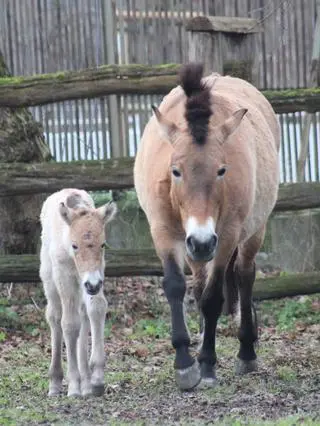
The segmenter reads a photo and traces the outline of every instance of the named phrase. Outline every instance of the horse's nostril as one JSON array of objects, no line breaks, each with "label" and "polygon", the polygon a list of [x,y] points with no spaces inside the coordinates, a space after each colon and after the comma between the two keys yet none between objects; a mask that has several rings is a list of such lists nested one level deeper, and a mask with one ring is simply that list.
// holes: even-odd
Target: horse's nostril
[{"label": "horse's nostril", "polygon": [[193,252],[196,250],[196,241],[194,237],[192,236],[188,236],[186,239],[186,243],[190,251]]},{"label": "horse's nostril", "polygon": [[216,247],[217,246],[218,238],[216,234],[213,234],[210,240],[209,245],[209,251],[213,251]]},{"label": "horse's nostril", "polygon": [[90,289],[91,285],[89,281],[86,281],[84,284],[84,285],[87,290]]}]

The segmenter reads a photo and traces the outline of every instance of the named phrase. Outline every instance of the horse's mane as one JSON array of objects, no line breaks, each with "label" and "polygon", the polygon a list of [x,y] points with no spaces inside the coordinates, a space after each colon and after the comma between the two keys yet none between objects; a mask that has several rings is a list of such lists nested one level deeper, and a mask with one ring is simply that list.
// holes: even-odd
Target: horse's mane
[{"label": "horse's mane", "polygon": [[203,65],[196,63],[190,63],[181,68],[180,75],[180,83],[187,97],[185,116],[193,139],[194,143],[201,145],[205,144],[207,137],[209,120],[212,113],[210,102],[210,90],[201,80],[203,76]]}]

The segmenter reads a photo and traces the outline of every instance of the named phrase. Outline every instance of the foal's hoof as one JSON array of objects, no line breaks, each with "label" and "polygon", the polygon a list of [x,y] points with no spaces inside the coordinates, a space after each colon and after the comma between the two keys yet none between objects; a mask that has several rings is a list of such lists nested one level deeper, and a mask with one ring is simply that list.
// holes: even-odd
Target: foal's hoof
[{"label": "foal's hoof", "polygon": [[102,396],[104,394],[105,388],[104,384],[101,384],[97,385],[92,385],[92,395],[96,397]]},{"label": "foal's hoof", "polygon": [[175,379],[177,384],[181,391],[182,390],[190,390],[196,387],[199,383],[201,379],[200,371],[198,362],[196,360],[191,366],[184,369],[176,369],[175,372]]},{"label": "foal's hoof", "polygon": [[236,361],[235,370],[237,375],[242,375],[253,372],[258,370],[258,364],[257,359],[248,361],[244,360],[242,360],[238,358]]}]

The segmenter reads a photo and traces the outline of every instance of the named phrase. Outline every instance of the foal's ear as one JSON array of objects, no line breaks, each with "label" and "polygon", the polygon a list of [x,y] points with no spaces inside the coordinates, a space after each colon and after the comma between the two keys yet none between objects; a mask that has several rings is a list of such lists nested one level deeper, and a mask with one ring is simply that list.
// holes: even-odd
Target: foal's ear
[{"label": "foal's ear", "polygon": [[60,202],[59,209],[59,211],[62,217],[68,225],[70,225],[72,220],[72,216],[70,211],[68,207],[66,206],[64,202]]},{"label": "foal's ear", "polygon": [[241,108],[231,115],[223,124],[219,126],[219,128],[222,134],[221,143],[221,144],[224,143],[227,138],[235,131],[240,124],[245,114],[247,113],[248,109],[244,108]]},{"label": "foal's ear", "polygon": [[105,224],[113,220],[117,212],[117,207],[116,203],[112,202],[110,202],[98,208],[97,210],[99,214],[102,218],[104,220]]},{"label": "foal's ear", "polygon": [[164,135],[170,142],[174,142],[174,137],[177,131],[177,126],[173,123],[165,118],[156,106],[152,105],[152,109],[154,113],[162,131]]}]

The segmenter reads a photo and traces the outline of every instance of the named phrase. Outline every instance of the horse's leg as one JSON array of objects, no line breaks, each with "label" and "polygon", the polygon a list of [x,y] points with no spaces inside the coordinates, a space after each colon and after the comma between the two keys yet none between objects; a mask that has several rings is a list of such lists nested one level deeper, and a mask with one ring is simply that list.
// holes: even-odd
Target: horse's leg
[{"label": "horse's leg", "polygon": [[89,320],[85,304],[82,304],[80,313],[81,321],[80,332],[77,347],[78,363],[81,380],[81,392],[82,396],[91,395],[91,374],[89,366],[88,357],[88,342],[90,326]]},{"label": "horse's leg", "polygon": [[47,321],[50,327],[51,337],[51,361],[49,369],[49,389],[48,396],[54,396],[60,394],[62,391],[62,387],[63,373],[61,356],[62,348],[62,333],[61,322],[62,310],[60,298],[56,288],[55,282],[53,281],[51,261],[49,257],[47,248],[42,245],[40,255],[41,260],[40,271],[40,275],[43,285],[47,301],[46,316]]},{"label": "horse's leg", "polygon": [[55,268],[55,280],[60,297],[62,306],[62,319],[61,324],[66,348],[67,360],[68,392],[68,396],[81,396],[80,385],[80,376],[77,359],[77,342],[80,331],[80,318],[81,296],[78,281],[72,276],[68,276],[68,273],[63,268],[62,270],[62,265]]},{"label": "horse's leg", "polygon": [[192,272],[192,279],[193,291],[199,313],[199,317],[200,345],[201,348],[203,338],[204,320],[202,312],[200,308],[200,302],[203,291],[205,286],[207,275],[206,269],[204,265],[200,264],[191,260],[187,258],[187,262]]},{"label": "horse's leg", "polygon": [[235,273],[238,281],[240,302],[239,304],[240,322],[238,337],[240,342],[240,346],[236,368],[237,374],[243,374],[257,370],[256,352],[255,354],[254,344],[258,337],[257,322],[255,312],[253,309],[252,294],[253,285],[255,280],[255,257],[263,241],[265,228],[262,229],[242,245],[240,245],[235,267]]},{"label": "horse's leg", "polygon": [[51,362],[49,370],[49,396],[54,396],[59,395],[62,391],[63,372],[61,359],[62,345],[62,335],[61,320],[62,312],[60,298],[52,283],[50,283],[50,291],[49,288],[48,283],[45,284],[47,300],[48,301],[46,309],[46,318],[50,327],[51,333]]},{"label": "horse's leg", "polygon": [[184,275],[175,255],[171,253],[162,258],[164,273],[163,285],[164,291],[170,306],[171,312],[172,334],[172,344],[175,349],[176,353],[174,366],[175,370],[176,381],[180,389],[185,390],[194,388],[200,382],[200,377],[198,365],[189,353],[190,339],[185,319],[184,308],[184,298],[186,290],[186,284]]},{"label": "horse's leg", "polygon": [[218,247],[218,251],[213,261],[207,267],[212,269],[208,271],[208,276],[207,283],[202,295],[200,303],[204,318],[204,333],[202,347],[198,359],[200,364],[201,376],[201,386],[213,386],[216,380],[215,369],[216,360],[217,360],[215,349],[216,330],[217,322],[222,310],[223,302],[223,288],[227,266],[235,249],[235,243],[231,243],[227,241],[221,241]]},{"label": "horse's leg", "polygon": [[104,394],[104,372],[105,362],[104,339],[104,332],[105,320],[107,309],[107,302],[103,294],[103,287],[98,294],[94,296],[86,295],[85,300],[88,315],[90,320],[92,341],[92,350],[90,358],[90,367],[92,372],[91,377],[91,386],[93,395],[100,396]]},{"label": "horse's leg", "polygon": [[222,312],[227,315],[234,314],[236,309],[239,296],[238,293],[239,293],[238,288],[238,283],[235,276],[235,270],[234,272],[236,258],[237,258],[238,249],[236,249],[233,254],[228,265],[225,276],[224,295],[224,302]]}]

